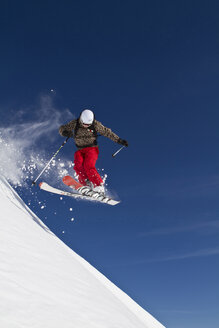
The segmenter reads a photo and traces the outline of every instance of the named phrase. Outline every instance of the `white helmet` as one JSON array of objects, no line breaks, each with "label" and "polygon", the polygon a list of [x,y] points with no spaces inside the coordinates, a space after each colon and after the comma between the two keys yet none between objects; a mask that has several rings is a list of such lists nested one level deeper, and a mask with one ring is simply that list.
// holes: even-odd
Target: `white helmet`
[{"label": "white helmet", "polygon": [[80,116],[80,121],[84,124],[91,125],[93,123],[94,119],[94,114],[91,110],[87,109],[86,109],[84,110],[83,110]]}]

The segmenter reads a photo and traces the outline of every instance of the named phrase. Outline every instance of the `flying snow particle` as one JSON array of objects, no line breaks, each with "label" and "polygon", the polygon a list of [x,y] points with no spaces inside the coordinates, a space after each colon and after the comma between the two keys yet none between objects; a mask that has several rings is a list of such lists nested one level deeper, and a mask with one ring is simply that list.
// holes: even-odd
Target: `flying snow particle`
[{"label": "flying snow particle", "polygon": [[68,210],[73,211],[73,208],[71,208]]},{"label": "flying snow particle", "polygon": [[71,218],[72,223],[75,219],[73,218]]}]

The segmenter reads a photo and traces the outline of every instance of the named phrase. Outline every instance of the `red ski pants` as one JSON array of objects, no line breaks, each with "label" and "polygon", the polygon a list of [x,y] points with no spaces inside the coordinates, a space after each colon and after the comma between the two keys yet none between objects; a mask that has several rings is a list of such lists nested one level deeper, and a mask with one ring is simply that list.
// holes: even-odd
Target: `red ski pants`
[{"label": "red ski pants", "polygon": [[98,147],[89,147],[81,149],[75,152],[74,159],[74,169],[77,173],[79,182],[83,185],[86,185],[86,180],[88,179],[92,182],[94,186],[98,186],[103,183],[103,181],[100,176],[95,167],[96,162],[98,158],[99,152],[99,151]]}]

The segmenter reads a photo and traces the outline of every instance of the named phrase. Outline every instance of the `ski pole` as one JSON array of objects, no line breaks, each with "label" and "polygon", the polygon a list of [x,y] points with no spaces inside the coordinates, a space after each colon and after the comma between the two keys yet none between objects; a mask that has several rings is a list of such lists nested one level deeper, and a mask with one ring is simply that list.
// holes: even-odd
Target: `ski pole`
[{"label": "ski pole", "polygon": [[37,177],[32,183],[32,185],[36,185],[36,182],[46,169],[54,158],[56,157],[59,152],[64,146],[67,142],[69,138],[68,136],[66,140],[65,140],[57,151],[52,157],[40,173]]},{"label": "ski pole", "polygon": [[123,147],[119,148],[119,150],[118,150],[114,153],[112,155],[113,159],[125,146],[121,146]]}]

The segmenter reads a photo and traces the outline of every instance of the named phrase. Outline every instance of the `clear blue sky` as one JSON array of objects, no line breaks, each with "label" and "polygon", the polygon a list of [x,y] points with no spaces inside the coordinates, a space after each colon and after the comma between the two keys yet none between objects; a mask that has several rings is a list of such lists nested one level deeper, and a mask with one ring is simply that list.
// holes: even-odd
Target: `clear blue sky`
[{"label": "clear blue sky", "polygon": [[[54,100],[56,108],[68,108],[75,116],[84,108],[91,108],[102,123],[109,127],[121,137],[129,141],[130,147],[122,152],[113,160],[111,155],[118,147],[107,139],[100,138],[100,156],[97,167],[104,168],[108,176],[109,188],[117,192],[122,202],[119,206],[113,207],[66,199],[61,202],[58,197],[38,191],[38,198],[47,204],[45,211],[33,207],[42,220],[71,248],[90,262],[169,328],[217,328],[219,320],[218,306],[219,284],[219,236],[219,156],[218,152],[219,136],[219,100],[218,93],[219,71],[219,1],[119,1],[90,1],[86,0],[78,1],[15,1],[5,0],[0,3],[0,40],[1,44],[0,79],[0,108],[3,125],[13,121],[15,111],[22,108],[30,109],[23,114],[28,122],[34,114],[34,103],[39,95],[49,93],[52,88],[56,93]],[[42,151],[49,147],[48,159],[64,140],[57,134],[56,142],[52,143],[48,140],[42,146]],[[74,145],[68,143],[60,154],[73,159]],[[28,189],[22,191],[25,200],[31,197]],[[63,124],[67,120],[63,114]],[[73,215],[76,221],[69,220]]]}]

